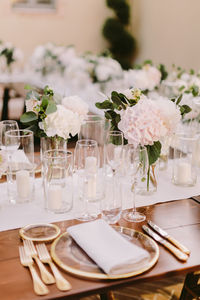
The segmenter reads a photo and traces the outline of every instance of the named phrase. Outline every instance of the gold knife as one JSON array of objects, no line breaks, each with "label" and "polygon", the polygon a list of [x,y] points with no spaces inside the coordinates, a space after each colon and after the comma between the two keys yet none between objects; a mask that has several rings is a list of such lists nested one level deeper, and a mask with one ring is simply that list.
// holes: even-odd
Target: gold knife
[{"label": "gold knife", "polygon": [[183,252],[187,254],[188,255],[190,254],[190,250],[183,245],[174,238],[171,236],[165,231],[151,221],[147,221],[148,225],[149,225],[157,232],[163,237],[172,243]]},{"label": "gold knife", "polygon": [[188,257],[188,255],[187,255],[174,246],[166,240],[160,236],[152,230],[146,226],[144,224],[142,227],[145,232],[149,235],[155,240],[164,246],[176,256],[179,260],[183,261],[187,261]]}]

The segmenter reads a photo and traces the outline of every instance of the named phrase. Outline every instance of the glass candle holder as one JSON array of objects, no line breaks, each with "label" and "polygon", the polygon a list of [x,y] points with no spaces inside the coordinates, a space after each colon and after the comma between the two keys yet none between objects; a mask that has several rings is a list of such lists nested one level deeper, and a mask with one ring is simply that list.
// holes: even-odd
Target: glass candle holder
[{"label": "glass candle holder", "polygon": [[196,164],[195,159],[195,152],[197,141],[197,136],[195,135],[190,135],[186,134],[182,133],[184,134],[177,134],[176,138],[176,142],[174,150],[173,165],[173,167],[172,182],[177,185],[184,186],[194,186],[196,182],[197,176]]},{"label": "glass candle holder", "polygon": [[49,211],[55,213],[63,213],[68,211],[72,208],[73,198],[73,181],[72,177],[73,171],[72,163],[73,161],[73,157],[72,152],[64,150],[49,150],[44,152],[43,159],[42,164],[43,162],[43,181],[45,200],[45,208]]},{"label": "glass candle holder", "polygon": [[99,167],[101,168],[104,166],[105,162],[105,145],[106,137],[108,133],[110,128],[110,121],[101,116],[92,114],[86,116],[81,126],[80,131],[78,135],[78,139],[80,140],[85,139],[95,140],[97,143],[100,155]]},{"label": "glass candle holder", "polygon": [[34,194],[34,141],[33,132],[29,130],[12,130],[5,133],[5,138],[6,150],[8,159],[7,180],[7,184],[8,198],[11,203],[21,203],[28,202],[33,200]]}]

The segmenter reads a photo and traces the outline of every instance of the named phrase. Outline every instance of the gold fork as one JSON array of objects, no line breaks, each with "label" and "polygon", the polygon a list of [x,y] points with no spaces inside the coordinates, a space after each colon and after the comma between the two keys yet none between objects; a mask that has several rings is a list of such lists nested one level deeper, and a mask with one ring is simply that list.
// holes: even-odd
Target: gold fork
[{"label": "gold fork", "polygon": [[36,246],[39,256],[40,260],[44,263],[48,263],[51,268],[56,280],[56,285],[59,290],[64,291],[70,290],[72,288],[70,283],[63,277],[55,265],[52,261],[52,260],[48,251],[45,244],[37,244]]},{"label": "gold fork", "polygon": [[24,244],[25,252],[33,258],[36,262],[39,268],[43,282],[47,284],[51,284],[55,283],[55,280],[52,274],[50,273],[39,259],[37,255],[37,252],[33,243],[31,240],[24,240],[23,242]]},{"label": "gold fork", "polygon": [[33,285],[35,293],[38,295],[45,295],[49,293],[49,291],[45,284],[42,282],[37,273],[34,267],[33,266],[33,262],[32,257],[27,255],[25,251],[23,246],[20,246],[19,249],[20,260],[21,264],[25,267],[28,267],[31,273],[33,281]]}]

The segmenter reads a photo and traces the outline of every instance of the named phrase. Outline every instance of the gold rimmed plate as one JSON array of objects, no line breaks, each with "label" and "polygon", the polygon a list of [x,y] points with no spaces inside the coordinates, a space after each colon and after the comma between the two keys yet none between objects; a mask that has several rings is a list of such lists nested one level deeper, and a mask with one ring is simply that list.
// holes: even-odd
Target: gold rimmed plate
[{"label": "gold rimmed plate", "polygon": [[39,223],[41,224],[31,224],[24,227],[19,230],[20,237],[23,239],[35,241],[40,242],[46,242],[51,241],[58,237],[60,233],[61,232],[59,227],[53,224],[43,223]]},{"label": "gold rimmed plate", "polygon": [[117,226],[112,226],[115,230],[132,243],[137,245],[148,251],[149,257],[145,260],[138,262],[134,265],[131,272],[114,275],[105,274],[87,255],[72,239],[67,232],[64,233],[56,239],[53,243],[51,247],[51,255],[54,261],[64,270],[76,276],[90,279],[109,280],[126,278],[138,275],[148,270],[154,266],[158,259],[159,255],[159,249],[157,244],[151,238],[144,234],[135,230],[128,228]]}]

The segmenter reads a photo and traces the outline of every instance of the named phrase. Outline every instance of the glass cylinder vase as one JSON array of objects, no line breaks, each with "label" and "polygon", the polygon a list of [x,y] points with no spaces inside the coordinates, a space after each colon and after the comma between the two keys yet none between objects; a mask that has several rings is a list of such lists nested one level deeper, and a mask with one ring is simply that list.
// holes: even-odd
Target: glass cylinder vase
[{"label": "glass cylinder vase", "polygon": [[45,151],[52,150],[67,150],[67,141],[64,139],[60,137],[55,136],[53,137],[41,137],[40,142],[40,156],[41,162],[43,157]]},{"label": "glass cylinder vase", "polygon": [[173,166],[172,181],[175,185],[186,186],[193,186],[196,184],[197,174],[197,154],[196,156],[197,135],[194,134],[192,135],[181,133],[182,134],[177,134],[176,139],[176,144],[174,149]]},{"label": "glass cylinder vase", "polygon": [[28,202],[33,201],[34,193],[34,151],[33,132],[29,130],[23,129],[25,130],[13,130],[5,132],[6,150],[8,159],[7,180],[7,186],[8,196],[9,202],[14,204]]},{"label": "glass cylinder vase", "polygon": [[100,168],[104,167],[105,161],[105,145],[106,137],[108,133],[110,128],[110,124],[108,120],[101,116],[92,114],[86,116],[81,126],[80,132],[79,132],[78,136],[78,140],[85,139],[95,140],[97,143],[100,155]]},{"label": "glass cylinder vase", "polygon": [[72,180],[73,170],[72,166],[73,164],[73,157],[72,152],[67,151],[63,150],[49,150],[44,152],[43,159],[43,183],[45,198],[45,207],[48,211],[56,213],[63,213],[68,211],[72,208],[73,194],[73,178]]}]

